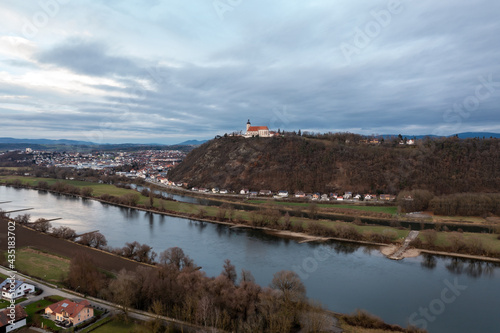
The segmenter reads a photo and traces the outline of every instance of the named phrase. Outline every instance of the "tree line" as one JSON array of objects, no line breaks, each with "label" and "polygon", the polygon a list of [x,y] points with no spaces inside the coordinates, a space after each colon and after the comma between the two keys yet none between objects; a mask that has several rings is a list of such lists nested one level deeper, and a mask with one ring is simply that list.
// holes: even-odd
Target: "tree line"
[{"label": "tree line", "polygon": [[[132,309],[148,310],[158,316],[165,316],[209,328],[209,327],[234,332],[267,332],[271,333],[300,332],[323,332],[332,326],[332,320],[322,307],[307,299],[305,287],[298,274],[292,271],[280,271],[275,273],[269,286],[265,287],[259,286],[250,272],[244,269],[238,274],[235,266],[226,258],[218,277],[209,277],[194,264],[193,260],[177,247],[164,250],[159,256],[159,264],[155,267],[140,267],[133,271],[120,271],[114,278],[100,272],[88,254],[78,253],[71,261],[69,274],[65,282],[70,288],[77,288],[86,294],[106,299],[121,305],[125,314]],[[370,315],[363,313],[342,318],[354,325],[371,328],[383,328],[401,332],[426,332],[412,327],[406,329],[393,325],[388,325]],[[151,325],[151,332],[165,332],[160,320],[154,320]]]}]

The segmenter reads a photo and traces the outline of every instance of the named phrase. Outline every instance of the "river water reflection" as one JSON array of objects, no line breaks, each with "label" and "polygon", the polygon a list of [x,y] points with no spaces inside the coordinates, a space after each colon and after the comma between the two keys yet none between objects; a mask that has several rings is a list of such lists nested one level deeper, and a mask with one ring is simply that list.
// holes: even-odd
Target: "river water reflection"
[{"label": "river water reflection", "polygon": [[360,307],[379,316],[388,322],[406,326],[411,319],[413,323],[426,324],[430,332],[500,332],[500,268],[496,265],[472,261],[432,256],[424,256],[396,261],[387,260],[377,249],[345,243],[331,242],[324,244],[308,243],[300,244],[293,240],[280,238],[258,231],[246,229],[234,229],[221,225],[165,216],[103,204],[99,202],[32,190],[17,189],[0,186],[0,202],[9,200],[13,203],[0,204],[0,209],[9,210],[30,207],[36,208],[29,212],[34,220],[39,217],[63,219],[52,222],[53,226],[66,225],[80,232],[98,230],[105,235],[110,246],[121,247],[127,242],[136,241],[149,244],[158,253],[172,246],[181,247],[210,276],[216,276],[221,272],[224,259],[229,258],[239,271],[243,269],[250,270],[258,283],[264,286],[269,284],[274,273],[284,269],[297,271],[307,288],[307,296],[320,302],[332,311],[349,313]]}]

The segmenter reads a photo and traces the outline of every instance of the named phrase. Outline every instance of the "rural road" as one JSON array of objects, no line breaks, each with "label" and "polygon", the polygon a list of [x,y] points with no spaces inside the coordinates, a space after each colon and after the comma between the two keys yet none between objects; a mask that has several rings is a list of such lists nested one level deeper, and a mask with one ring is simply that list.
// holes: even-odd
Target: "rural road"
[{"label": "rural road", "polygon": [[[106,310],[112,314],[117,314],[122,312],[122,311],[119,305],[109,302],[91,297],[83,297],[83,295],[73,292],[68,291],[44,282],[29,277],[23,274],[16,273],[16,279],[32,284],[43,290],[42,294],[35,296],[29,295],[27,300],[19,303],[20,305],[24,306],[44,298],[45,297],[55,295],[70,299],[75,301],[78,300],[86,299],[91,302],[91,304],[101,310]],[[149,321],[157,317],[146,312],[135,310],[129,310],[127,313],[129,317],[142,321]],[[161,316],[160,319],[170,323],[175,323],[189,327],[193,327],[191,325],[178,321],[174,319]],[[0,273],[9,276],[10,276],[12,271],[0,265]]]}]

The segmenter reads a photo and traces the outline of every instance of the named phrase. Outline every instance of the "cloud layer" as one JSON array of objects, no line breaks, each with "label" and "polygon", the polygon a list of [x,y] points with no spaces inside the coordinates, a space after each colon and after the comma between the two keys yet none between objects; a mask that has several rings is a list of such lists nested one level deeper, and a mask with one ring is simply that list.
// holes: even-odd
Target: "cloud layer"
[{"label": "cloud layer", "polygon": [[81,139],[102,142],[141,142],[174,143],[189,138],[208,138],[227,132],[242,130],[248,117],[254,124],[267,125],[273,129],[321,131],[348,131],[360,133],[450,134],[468,131],[500,132],[499,102],[500,98],[500,30],[500,3],[489,0],[475,1],[455,0],[407,2],[399,1],[335,1],[317,0],[304,2],[248,0],[234,1],[193,0],[188,4],[179,0],[161,1],[110,1],[47,0],[30,4],[7,0],[0,7],[0,67],[0,136]]}]

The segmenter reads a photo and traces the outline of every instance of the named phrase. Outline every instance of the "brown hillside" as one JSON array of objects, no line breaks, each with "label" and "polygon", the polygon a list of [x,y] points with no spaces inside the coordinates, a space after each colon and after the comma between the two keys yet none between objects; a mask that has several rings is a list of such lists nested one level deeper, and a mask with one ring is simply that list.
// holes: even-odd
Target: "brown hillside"
[{"label": "brown hillside", "polygon": [[500,187],[500,139],[473,139],[461,140],[457,138],[429,139],[419,140],[415,146],[399,145],[396,141],[375,145],[363,144],[356,135],[347,142],[338,135],[333,134],[310,138],[295,136],[268,138],[257,138],[225,137],[210,141],[190,152],[185,161],[169,173],[171,180],[188,182],[190,186],[215,187],[237,190],[248,188],[252,190],[269,189],[274,191],[283,190],[293,191],[300,190],[308,192],[353,191],[365,193],[372,192],[385,192],[396,193],[404,189],[427,189],[439,195],[460,192],[497,192]]}]

